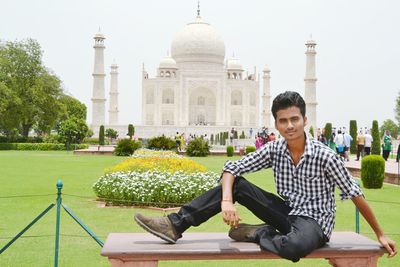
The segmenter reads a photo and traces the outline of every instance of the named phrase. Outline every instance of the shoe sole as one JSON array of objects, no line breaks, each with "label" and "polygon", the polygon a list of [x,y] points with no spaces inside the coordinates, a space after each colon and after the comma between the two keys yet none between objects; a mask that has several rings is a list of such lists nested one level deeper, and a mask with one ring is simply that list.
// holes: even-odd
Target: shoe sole
[{"label": "shoe sole", "polygon": [[171,244],[175,244],[176,242],[176,241],[161,233],[153,230],[153,229],[150,228],[144,223],[139,219],[138,219],[135,214],[134,219],[138,225],[148,232],[154,235]]},{"label": "shoe sole", "polygon": [[[245,236],[242,238],[237,238],[235,231],[238,231],[237,228],[233,228],[229,230],[228,235],[230,238],[238,242],[254,242],[254,240]],[[253,225],[249,224],[239,224],[238,227],[245,229],[247,228],[252,229],[256,228],[257,229],[261,227],[268,225],[266,224]],[[242,234],[239,234],[239,236],[242,236]]]}]

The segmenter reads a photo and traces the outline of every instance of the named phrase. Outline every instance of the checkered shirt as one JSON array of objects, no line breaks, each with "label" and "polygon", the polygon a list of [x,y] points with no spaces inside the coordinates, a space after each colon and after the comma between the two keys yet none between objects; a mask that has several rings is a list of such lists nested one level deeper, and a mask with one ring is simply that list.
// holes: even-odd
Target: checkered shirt
[{"label": "checkered shirt", "polygon": [[343,200],[363,195],[361,190],[347,170],[343,161],[335,152],[325,145],[318,141],[306,137],[305,150],[297,166],[293,163],[287,146],[287,142],[283,139],[273,142],[269,142],[256,151],[247,155],[239,160],[235,161],[227,161],[224,166],[223,172],[229,172],[236,177],[248,173],[272,167],[274,174],[277,192],[292,209],[289,214],[310,217],[316,220],[321,227],[328,240],[332,233],[334,226],[336,208],[335,199],[335,186],[337,185],[341,191],[340,198]]}]

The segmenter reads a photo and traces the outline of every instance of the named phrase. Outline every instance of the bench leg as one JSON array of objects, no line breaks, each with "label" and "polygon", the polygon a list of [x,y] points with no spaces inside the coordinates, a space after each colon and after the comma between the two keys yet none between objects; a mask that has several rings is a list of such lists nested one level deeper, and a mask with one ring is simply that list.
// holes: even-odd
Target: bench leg
[{"label": "bench leg", "polygon": [[109,258],[109,260],[111,264],[112,267],[157,267],[158,263],[158,261],[123,261],[119,259],[113,259]]},{"label": "bench leg", "polygon": [[334,267],[377,267],[377,263],[379,256],[371,256],[373,257],[353,258],[334,258],[328,259],[330,264]]}]

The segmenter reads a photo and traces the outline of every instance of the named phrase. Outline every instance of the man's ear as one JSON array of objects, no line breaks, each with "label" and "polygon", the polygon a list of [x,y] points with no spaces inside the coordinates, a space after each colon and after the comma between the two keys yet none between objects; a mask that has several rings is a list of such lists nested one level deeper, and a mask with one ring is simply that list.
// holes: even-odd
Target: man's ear
[{"label": "man's ear", "polygon": [[306,126],[308,121],[307,116],[304,116],[304,126]]}]

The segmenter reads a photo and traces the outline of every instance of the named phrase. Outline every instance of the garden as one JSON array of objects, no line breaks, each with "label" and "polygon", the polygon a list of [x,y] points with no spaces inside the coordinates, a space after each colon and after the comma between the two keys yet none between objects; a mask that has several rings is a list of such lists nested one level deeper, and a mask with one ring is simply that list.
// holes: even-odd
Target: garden
[{"label": "garden", "polygon": [[[103,205],[108,196],[97,196],[96,186],[103,177],[107,177],[114,173],[121,173],[125,175],[140,165],[143,169],[137,172],[138,176],[152,173],[166,180],[177,175],[214,173],[210,176],[210,187],[214,184],[225,161],[229,159],[237,159],[238,157],[213,156],[197,158],[178,157],[174,154],[154,155],[143,150],[132,157],[98,156],[75,156],[69,151],[0,151],[0,211],[2,215],[0,222],[0,249],[51,203],[55,203],[57,189],[56,183],[59,178],[64,182],[62,200],[103,242],[110,232],[144,232],[133,220],[133,213],[138,212],[158,216],[166,213],[163,209],[157,210],[128,206],[138,201],[133,199],[124,204],[120,201],[112,201],[105,206]],[[19,239],[0,255],[0,266],[52,266],[54,258],[55,222],[55,208],[41,219]],[[59,266],[109,266],[107,259],[100,256],[101,247],[62,210],[59,258]],[[385,232],[400,244],[400,233],[398,221],[400,222],[399,203],[400,186],[384,184],[381,189],[363,189]],[[158,266],[240,266],[266,266],[264,260],[244,261],[235,261],[193,261],[161,262]],[[339,202],[335,231],[355,231],[355,208],[351,201]],[[270,191],[274,191],[274,184],[271,170],[265,170],[257,173],[246,175],[249,180]],[[224,225],[220,216],[216,216],[202,225],[188,230],[192,232],[227,232],[229,227]],[[302,260],[295,266],[330,266],[326,260]],[[245,223],[260,223],[253,215],[243,208],[238,208]],[[400,266],[400,257],[389,259],[382,257],[379,261],[379,266]],[[373,232],[365,222],[361,220],[361,233],[375,239]],[[268,264],[275,266],[294,266],[291,262],[284,260],[268,260]],[[161,201],[175,203],[177,199]],[[145,200],[144,202],[154,202],[154,199]],[[153,158],[159,158],[156,164]],[[151,158],[150,162],[144,159]],[[175,164],[181,164],[179,168]]]}]

